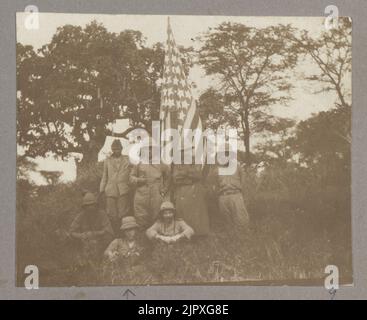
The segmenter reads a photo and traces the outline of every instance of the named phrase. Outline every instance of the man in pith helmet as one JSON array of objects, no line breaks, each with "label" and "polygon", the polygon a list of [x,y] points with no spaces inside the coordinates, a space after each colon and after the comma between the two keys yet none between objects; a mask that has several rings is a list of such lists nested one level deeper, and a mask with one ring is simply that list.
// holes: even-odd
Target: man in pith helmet
[{"label": "man in pith helmet", "polygon": [[[90,260],[102,255],[101,254],[113,237],[113,231],[109,220],[104,211],[99,209],[98,206],[97,200],[94,194],[87,192],[84,196],[82,202],[82,210],[76,217],[72,223],[70,229],[70,236],[74,239],[76,244],[79,248],[79,258],[83,260],[85,259]],[[79,261],[84,265],[86,261]]]},{"label": "man in pith helmet", "polygon": [[176,217],[176,210],[173,204],[167,201],[162,203],[158,219],[146,232],[148,239],[162,241],[168,243],[173,243],[178,241],[182,239],[190,239],[194,235],[194,231],[185,221],[181,219]]}]

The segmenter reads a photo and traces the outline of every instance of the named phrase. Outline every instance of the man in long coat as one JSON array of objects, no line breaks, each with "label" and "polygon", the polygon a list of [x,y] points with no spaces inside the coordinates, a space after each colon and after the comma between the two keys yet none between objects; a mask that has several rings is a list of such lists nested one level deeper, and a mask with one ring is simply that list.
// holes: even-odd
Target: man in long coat
[{"label": "man in long coat", "polygon": [[202,164],[183,164],[173,165],[173,169],[172,178],[174,190],[174,200],[177,212],[177,217],[182,219],[193,228],[195,235],[199,236],[208,235],[210,230],[208,213],[205,190],[203,184]]}]

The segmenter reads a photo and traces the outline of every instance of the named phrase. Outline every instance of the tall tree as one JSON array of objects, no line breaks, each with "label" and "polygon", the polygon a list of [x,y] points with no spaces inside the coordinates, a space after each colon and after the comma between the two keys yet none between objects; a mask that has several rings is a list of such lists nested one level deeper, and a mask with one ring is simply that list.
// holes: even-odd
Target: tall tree
[{"label": "tall tree", "polygon": [[350,140],[345,138],[345,137],[349,135],[351,130],[351,109],[335,108],[328,111],[324,111],[312,116],[308,119],[300,122],[296,128],[295,137],[291,139],[292,145],[295,152],[299,152],[301,155],[301,161],[304,161],[306,164],[311,165],[317,162],[324,162],[326,166],[334,159],[344,159],[345,161],[349,161],[350,153]]},{"label": "tall tree", "polygon": [[293,136],[296,123],[296,121],[291,119],[283,118],[278,118],[275,123],[274,123],[269,126],[270,132],[263,135],[262,142],[258,143],[255,147],[256,151],[256,157],[260,163],[261,161],[268,165],[271,165],[275,163],[283,166],[287,165],[288,161],[291,160],[294,153],[288,140]]},{"label": "tall tree", "polygon": [[213,88],[209,88],[204,92],[200,95],[198,103],[198,109],[205,128],[209,128],[215,131],[226,126],[236,127],[238,121],[238,116],[236,112],[233,112],[231,108],[226,105],[225,98],[222,94]]},{"label": "tall tree", "polygon": [[327,180],[337,184],[350,186],[351,151],[350,146],[351,141],[346,137],[350,136],[351,128],[351,108],[333,108],[332,110],[319,112],[308,119],[300,122],[296,128],[294,137],[290,138],[287,142],[290,146],[293,154],[296,154],[299,158],[299,164],[305,164],[314,173]]},{"label": "tall tree", "polygon": [[278,104],[284,104],[289,98],[289,91],[292,86],[290,81],[290,70],[296,65],[298,53],[294,44],[290,39],[293,35],[294,29],[289,26],[280,25],[263,28],[253,28],[242,24],[226,22],[211,30],[199,38],[204,43],[199,52],[199,61],[204,68],[207,75],[217,76],[219,80],[218,89],[225,97],[227,103],[238,116],[239,124],[242,129],[247,161],[250,162],[250,138],[252,133],[264,129],[264,122],[271,123],[274,116],[269,113],[269,107]]},{"label": "tall tree", "polygon": [[18,93],[17,142],[23,147],[27,156],[44,156],[49,152],[57,156],[64,157],[71,152],[83,153],[83,164],[96,162],[98,152],[102,145],[106,134],[110,134],[109,124],[119,117],[129,117],[132,126],[149,126],[151,119],[158,118],[160,97],[157,80],[161,75],[163,63],[163,47],[158,44],[151,48],[145,47],[142,33],[128,29],[118,34],[109,32],[103,25],[93,22],[84,28],[68,25],[58,28],[50,43],[44,46],[36,52],[30,46],[17,45],[17,69]]},{"label": "tall tree", "polygon": [[317,92],[335,91],[338,100],[336,103],[337,107],[351,108],[351,88],[352,48],[351,44],[352,38],[352,27],[350,18],[346,17],[340,17],[337,26],[329,30],[325,29],[319,38],[311,37],[308,32],[304,30],[299,37],[294,37],[295,42],[299,48],[301,52],[310,57],[317,67],[317,71],[306,76],[306,79],[321,84],[321,88]]}]

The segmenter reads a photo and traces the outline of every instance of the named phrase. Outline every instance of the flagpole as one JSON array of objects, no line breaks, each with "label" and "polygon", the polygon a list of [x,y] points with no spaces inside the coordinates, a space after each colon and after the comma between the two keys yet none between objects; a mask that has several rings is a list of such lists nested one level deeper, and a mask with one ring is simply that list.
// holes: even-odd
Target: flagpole
[{"label": "flagpole", "polygon": [[[170,200],[175,206],[174,199],[174,190],[173,174],[174,168],[173,159],[172,162],[170,166],[170,175],[169,180],[170,180],[169,184],[170,188],[169,194]],[[171,28],[170,23],[170,18],[171,17],[167,16],[167,45],[168,47],[168,38],[170,31]],[[163,119],[164,120],[166,120],[165,116]],[[167,51],[167,47],[166,48]]]}]

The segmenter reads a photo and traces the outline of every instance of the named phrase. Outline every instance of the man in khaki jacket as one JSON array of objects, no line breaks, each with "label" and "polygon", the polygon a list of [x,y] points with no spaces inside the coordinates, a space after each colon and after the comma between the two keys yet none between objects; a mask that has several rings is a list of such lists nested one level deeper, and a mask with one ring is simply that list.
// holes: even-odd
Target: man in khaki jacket
[{"label": "man in khaki jacket", "polygon": [[[222,214],[229,220],[227,221],[237,226],[239,226],[247,228],[249,224],[249,215],[247,210],[245,204],[242,192],[242,187],[245,179],[243,170],[237,161],[237,153],[232,159],[236,159],[237,165],[237,169],[233,174],[229,175],[220,175],[217,166],[216,171],[217,179],[216,190],[219,197],[219,209]],[[230,164],[227,162],[221,166],[226,167]]]},{"label": "man in khaki jacket", "polygon": [[130,192],[129,183],[130,165],[129,158],[121,154],[122,150],[122,146],[120,140],[117,139],[113,141],[111,148],[113,154],[105,160],[103,174],[100,186],[100,193],[105,193],[106,199],[107,213],[110,219],[113,228],[115,232],[119,230],[120,224],[122,217],[129,215],[131,210],[129,192]]},{"label": "man in khaki jacket", "polygon": [[132,167],[130,174],[130,184],[135,187],[134,204],[133,202],[134,210],[134,214],[136,221],[140,228],[145,230],[151,226],[157,219],[163,199],[168,195],[170,176],[169,167],[163,163],[159,164],[152,164],[152,155],[153,147],[151,143],[148,149],[149,155],[149,163],[139,163]]}]

